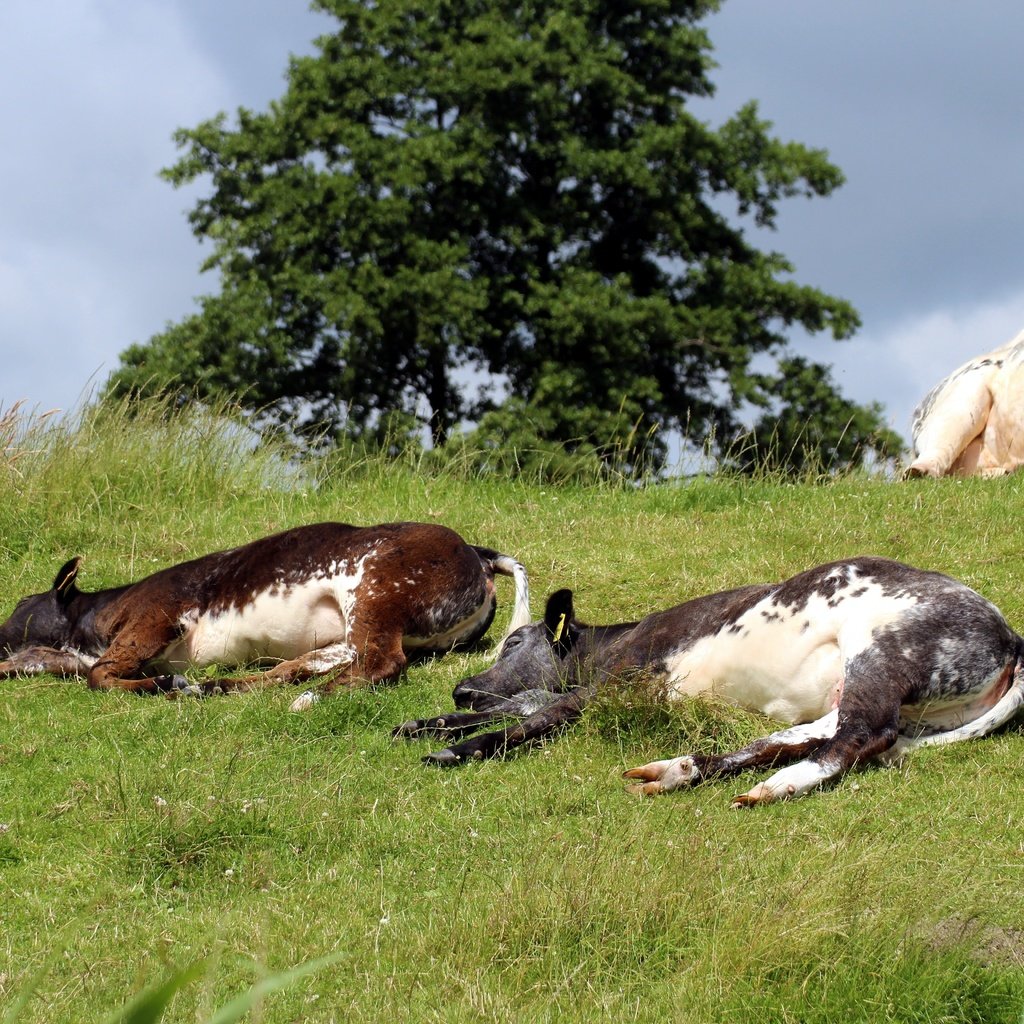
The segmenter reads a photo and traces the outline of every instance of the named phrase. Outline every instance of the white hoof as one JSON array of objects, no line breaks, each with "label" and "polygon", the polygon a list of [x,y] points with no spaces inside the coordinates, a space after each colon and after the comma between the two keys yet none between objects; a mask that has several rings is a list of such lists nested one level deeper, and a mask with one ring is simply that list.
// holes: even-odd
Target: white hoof
[{"label": "white hoof", "polygon": [[628,792],[641,795],[652,795],[669,792],[680,787],[691,786],[698,781],[700,774],[692,757],[686,756],[677,758],[655,762],[632,769],[624,773],[625,778],[644,780],[641,784],[635,784],[626,788]]},{"label": "white hoof", "polygon": [[320,698],[319,694],[312,690],[306,690],[294,700],[290,706],[291,712],[297,712],[306,711],[314,705],[319,702]]}]

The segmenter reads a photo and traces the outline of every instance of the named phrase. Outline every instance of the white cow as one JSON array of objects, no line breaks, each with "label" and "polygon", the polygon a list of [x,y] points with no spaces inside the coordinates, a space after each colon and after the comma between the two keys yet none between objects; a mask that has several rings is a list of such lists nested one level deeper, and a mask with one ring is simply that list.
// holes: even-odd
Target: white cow
[{"label": "white cow", "polygon": [[989,353],[966,362],[934,387],[914,411],[912,426],[914,459],[905,474],[911,477],[957,475],[1002,476],[1024,464],[1024,335],[1023,331],[1010,341]]}]

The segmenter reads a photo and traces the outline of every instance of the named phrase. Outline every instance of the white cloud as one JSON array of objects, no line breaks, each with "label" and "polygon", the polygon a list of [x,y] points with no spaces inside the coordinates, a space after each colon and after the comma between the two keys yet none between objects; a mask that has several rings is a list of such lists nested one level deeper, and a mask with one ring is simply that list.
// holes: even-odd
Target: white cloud
[{"label": "white cloud", "polygon": [[[0,293],[0,345],[11,354],[0,389],[0,404],[25,397],[31,404],[73,406],[91,376],[105,377],[124,346],[157,330],[187,304],[195,291],[199,253],[181,211],[188,201],[156,176],[175,157],[172,130],[216,112],[230,97],[222,75],[192,43],[174,6],[151,2],[116,5],[99,0],[0,6],[0,84],[10,113],[0,154]],[[154,323],[154,309],[164,310]]]},{"label": "white cloud", "polygon": [[1013,338],[1024,326],[1024,294],[1023,290],[1000,298],[975,305],[931,309],[874,330],[864,330],[851,341],[829,346],[820,341],[806,341],[794,346],[818,361],[831,363],[834,376],[846,396],[863,403],[879,401],[886,407],[888,423],[909,442],[911,417],[914,407],[939,380],[968,359],[996,348]]},{"label": "white cloud", "polygon": [[943,377],[970,358],[987,352],[1009,341],[1024,328],[1024,291],[997,301],[973,307],[935,310],[927,315],[896,326],[881,339],[881,345],[895,354],[907,377],[915,385],[916,403]]},{"label": "white cloud", "polygon": [[194,297],[217,289],[215,280],[199,277],[201,251],[185,218],[202,185],[177,191],[157,175],[178,158],[172,132],[241,106],[260,109],[282,93],[289,52],[311,51],[313,38],[335,21],[310,11],[305,0],[59,0],[0,4],[0,91],[5,99],[4,137],[0,157],[0,350],[9,356],[0,383],[0,408],[24,397],[31,406],[73,408],[89,384],[103,382],[128,344],[146,339],[195,309]]}]

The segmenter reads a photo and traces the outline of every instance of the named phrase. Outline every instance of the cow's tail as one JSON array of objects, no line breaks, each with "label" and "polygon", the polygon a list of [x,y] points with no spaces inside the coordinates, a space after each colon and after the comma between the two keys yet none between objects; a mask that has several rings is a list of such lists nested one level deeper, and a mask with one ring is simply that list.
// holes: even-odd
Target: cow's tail
[{"label": "cow's tail", "polygon": [[505,641],[513,631],[531,622],[529,602],[529,585],[527,572],[522,563],[512,557],[487,548],[474,547],[479,556],[490,568],[493,573],[508,576],[514,580],[515,596],[512,614],[507,628],[499,643],[495,646],[495,657],[500,653]]}]

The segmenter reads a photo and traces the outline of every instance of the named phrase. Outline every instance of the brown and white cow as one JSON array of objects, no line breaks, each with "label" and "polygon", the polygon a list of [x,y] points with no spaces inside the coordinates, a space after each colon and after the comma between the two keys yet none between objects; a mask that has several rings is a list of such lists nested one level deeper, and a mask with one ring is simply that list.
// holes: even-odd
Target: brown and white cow
[{"label": "brown and white cow", "polygon": [[1024,462],[1024,331],[999,348],[966,362],[935,386],[914,411],[912,426],[914,459],[905,472],[909,477],[957,475],[1000,476],[1013,471]]},{"label": "brown and white cow", "polygon": [[[1009,720],[1024,701],[1023,642],[992,604],[958,580],[879,557],[864,556],[818,566],[778,584],[755,585],[700,597],[632,623],[588,627],[575,619],[571,590],[559,590],[548,599],[544,620],[521,628],[507,638],[497,662],[490,669],[461,681],[454,691],[455,706],[474,710],[404,723],[394,733],[460,741],[424,759],[441,766],[491,756],[548,734],[578,717],[597,689],[610,680],[640,672],[660,680],[665,697],[709,694],[792,725],[733,753],[677,756],[627,771],[635,792],[655,794],[742,771],[792,762],[734,800],[736,807],[799,796],[872,757],[888,762],[917,747],[983,736]],[[521,719],[505,728],[461,739],[484,725],[506,718]]]},{"label": "brown and white cow", "polygon": [[[22,599],[0,630],[0,678],[39,673],[86,676],[91,688],[191,695],[320,677],[321,690],[396,679],[412,654],[437,653],[474,642],[486,632],[496,612],[495,573],[514,577],[516,594],[510,630],[529,622],[528,578],[521,563],[494,550],[469,545],[453,530],[434,524],[394,523],[363,528],[334,522],[293,528],[238,547],[165,568],[133,584],[89,593],[77,589],[78,557],[64,564],[50,591]],[[190,683],[180,672],[212,665],[235,666],[276,661],[267,672]],[[292,704],[297,711],[318,699],[309,690]]]}]

